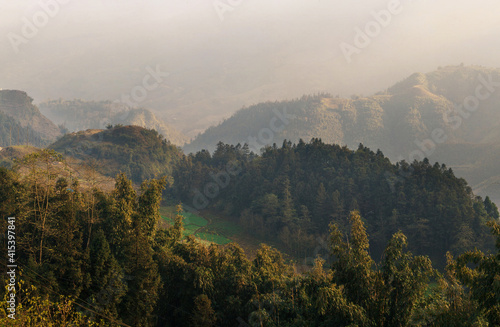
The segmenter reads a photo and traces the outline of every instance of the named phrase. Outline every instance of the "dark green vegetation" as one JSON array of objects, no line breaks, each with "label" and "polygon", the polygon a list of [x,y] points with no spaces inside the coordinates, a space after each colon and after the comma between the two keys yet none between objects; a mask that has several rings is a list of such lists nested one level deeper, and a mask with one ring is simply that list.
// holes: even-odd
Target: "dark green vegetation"
[{"label": "dark green vegetation", "polygon": [[[310,135],[334,137],[345,143],[363,141],[350,132],[366,137],[368,145],[383,140],[403,147],[439,127],[456,143],[441,144],[435,154],[455,159],[462,171],[478,164],[495,169],[496,155],[482,156],[497,134],[492,128],[485,139],[469,125],[458,132],[440,121],[451,99],[472,90],[482,72],[478,69],[456,68],[425,75],[417,74],[375,97],[344,100],[322,95],[306,97],[293,102],[260,104],[262,112],[252,117],[236,129],[253,134],[252,118],[269,125],[276,112],[303,116],[288,122],[282,132],[298,142],[283,141],[281,146],[268,146],[254,154],[251,147],[218,143],[213,154],[204,150],[187,156],[153,130],[132,126],[110,126],[105,130],[90,130],[65,135],[47,150],[28,147],[10,147],[0,152],[0,161],[11,169],[0,168],[0,216],[16,216],[17,254],[19,269],[19,299],[22,304],[15,323],[20,326],[89,326],[93,325],[172,326],[500,326],[500,305],[498,279],[500,272],[500,233],[498,209],[489,197],[476,196],[465,180],[455,177],[455,169],[426,160],[392,163],[380,150],[375,152],[360,144],[355,152],[344,146],[326,144],[315,136],[308,144],[290,133],[311,127]],[[116,178],[114,189],[104,191],[95,178],[99,172]],[[89,174],[76,174],[65,160],[87,165]],[[444,89],[461,78],[469,81],[455,94]],[[398,132],[394,142],[378,128],[383,124]],[[277,246],[283,253],[267,245],[249,248],[248,238]],[[482,146],[460,144],[467,139],[483,142]],[[456,154],[464,149],[476,162]],[[186,212],[176,202],[200,212]],[[8,220],[2,219],[0,227],[5,232]],[[0,326],[10,321],[1,313]],[[322,105],[317,116],[307,114]],[[11,159],[27,154],[21,161]],[[399,135],[411,131],[408,138]]]},{"label": "dark green vegetation", "polygon": [[41,114],[37,107],[32,104],[33,99],[28,96],[25,92],[12,90],[0,90],[0,147],[19,145],[31,145],[40,147],[48,145],[56,139],[61,133],[58,127],[54,125],[51,121]]},{"label": "dark green vegetation", "polygon": [[67,156],[87,162],[96,161],[96,169],[105,175],[113,176],[118,172],[123,172],[136,183],[158,176],[171,175],[176,164],[184,156],[179,148],[164,139],[154,130],[150,130],[135,126],[116,126],[106,130],[89,130],[75,133],[67,134],[49,147]]},{"label": "dark green vegetation", "polygon": [[[431,162],[440,161],[454,168],[461,178],[465,176],[479,195],[489,194],[494,200],[500,202],[500,173],[495,160],[500,156],[498,145],[500,141],[500,111],[497,106],[500,101],[500,70],[474,66],[454,66],[441,68],[428,74],[417,73],[383,91],[371,96],[353,96],[349,98],[340,98],[325,93],[287,101],[262,103],[241,110],[217,126],[209,128],[183,148],[188,152],[195,152],[204,149],[214,150],[219,141],[235,145],[249,143],[254,137],[256,145],[250,148],[255,152],[265,145],[280,144],[286,139],[296,143],[301,139],[321,138],[324,142],[345,145],[353,149],[360,143],[372,149],[380,149],[394,162],[404,159],[410,162],[428,157]],[[262,133],[263,129],[271,129],[273,137]],[[276,111],[282,115],[287,114],[284,121]],[[466,152],[473,155],[462,155],[462,150]]]},{"label": "dark green vegetation", "polygon": [[[331,223],[327,248],[334,257],[329,269],[320,258],[309,272],[298,275],[277,250],[263,244],[251,262],[237,244],[204,246],[190,236],[183,237],[183,219],[180,205],[172,227],[159,230],[161,194],[166,184],[165,179],[145,181],[137,193],[124,174],[116,176],[115,190],[107,194],[98,190],[82,191],[74,180],[61,178],[45,169],[48,163],[62,160],[55,152],[44,151],[26,157],[21,164],[32,168],[29,174],[21,176],[14,171],[0,168],[0,213],[2,217],[15,216],[17,249],[16,258],[20,270],[17,296],[21,303],[15,321],[9,320],[1,310],[0,323],[15,326],[304,326],[496,326],[500,323],[500,304],[497,281],[500,265],[500,225],[490,222],[490,227],[497,237],[497,253],[486,255],[478,250],[463,253],[455,261],[449,254],[445,272],[442,276],[433,269],[429,258],[408,253],[406,236],[400,232],[393,233],[384,249],[384,255],[378,264],[371,258],[368,238],[362,218],[356,210],[350,213],[344,226]],[[7,220],[2,218],[2,230],[7,230]],[[428,289],[432,278],[439,283]],[[5,288],[1,287],[0,296],[4,296]],[[474,263],[475,269],[469,268],[468,263]],[[8,246],[3,238],[2,247]]]},{"label": "dark green vegetation", "polygon": [[187,140],[187,138],[171,126],[169,126],[159,119],[150,111],[146,109],[133,109],[123,104],[109,101],[85,101],[84,100],[53,100],[44,102],[39,104],[40,110],[46,114],[50,119],[59,125],[63,126],[72,132],[90,129],[103,129],[109,124],[134,125],[150,129],[154,129],[175,145],[183,145]]},{"label": "dark green vegetation", "polygon": [[[225,236],[232,236],[236,233],[240,232],[241,228],[237,225],[233,223],[221,221],[220,219],[215,220],[213,215],[210,215],[210,221],[202,217],[190,212],[182,212],[184,228],[183,235],[185,236],[192,235],[201,240],[222,245],[227,244],[232,241]],[[161,217],[166,221],[169,227],[174,225],[176,213],[174,205],[169,207],[161,207],[160,210]]]},{"label": "dark green vegetation", "polygon": [[[371,236],[371,254],[377,261],[381,259],[385,246],[393,234],[401,230],[408,236],[410,248],[414,253],[429,256],[437,267],[444,268],[446,251],[457,254],[475,247],[485,250],[494,247],[485,222],[498,218],[498,211],[488,198],[484,200],[475,196],[464,180],[455,177],[452,170],[443,165],[432,165],[426,160],[409,164],[404,161],[394,165],[380,152],[375,153],[361,145],[355,152],[345,147],[325,144],[316,138],[310,143],[299,142],[296,146],[285,141],[281,147],[267,147],[260,157],[255,157],[244,147],[219,144],[213,155],[203,151],[187,157],[175,172],[173,190],[183,201],[193,207],[202,206],[210,207],[235,217],[246,230],[268,239],[278,239],[287,247],[289,252],[298,258],[314,257],[319,239],[325,239],[329,224],[332,220],[346,231],[348,212],[358,209],[365,220],[368,232]],[[236,175],[226,174],[228,161],[240,170]],[[210,188],[219,183],[218,192]]]}]

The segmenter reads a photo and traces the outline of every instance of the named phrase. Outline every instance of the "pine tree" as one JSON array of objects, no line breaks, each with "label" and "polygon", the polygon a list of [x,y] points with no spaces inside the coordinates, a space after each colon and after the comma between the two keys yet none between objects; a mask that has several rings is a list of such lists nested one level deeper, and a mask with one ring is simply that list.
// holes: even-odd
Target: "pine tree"
[{"label": "pine tree", "polygon": [[[83,294],[89,303],[93,303],[95,307],[99,309],[99,313],[109,316],[119,321],[118,312],[118,307],[127,291],[126,279],[123,271],[114,257],[105,236],[104,232],[100,229],[95,234],[89,247],[88,264],[88,272],[91,277],[91,282],[88,289]],[[100,320],[101,316],[94,316],[95,319]]]},{"label": "pine tree", "polygon": [[[167,183],[165,178],[161,178],[163,179],[146,181],[141,186],[141,194],[138,201],[138,211],[137,220],[134,220],[134,224],[138,224],[137,228],[140,228],[147,238],[154,239],[160,217],[159,210],[162,197],[162,192]],[[136,228],[133,225],[132,228]]]},{"label": "pine tree", "polygon": [[296,218],[296,213],[294,207],[292,196],[290,190],[290,182],[288,178],[286,178],[283,183],[283,190],[281,204],[281,212],[282,222],[286,225],[291,224],[289,223],[295,222]]},{"label": "pine tree", "polygon": [[495,203],[493,203],[487,195],[484,201],[484,206],[489,216],[493,219],[498,219],[500,218],[500,214],[498,209]]},{"label": "pine tree", "polygon": [[328,202],[328,198],[326,190],[322,182],[321,184],[320,182],[316,197],[316,205],[315,203],[314,213],[316,220],[317,227],[321,229],[326,224],[328,224],[329,216],[328,207],[327,209]]}]

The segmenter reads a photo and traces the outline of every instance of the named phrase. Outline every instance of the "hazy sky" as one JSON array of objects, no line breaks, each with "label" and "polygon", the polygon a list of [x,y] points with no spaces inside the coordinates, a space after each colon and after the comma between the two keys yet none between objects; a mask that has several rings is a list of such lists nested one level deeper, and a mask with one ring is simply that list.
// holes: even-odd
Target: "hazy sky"
[{"label": "hazy sky", "polygon": [[[165,119],[192,134],[218,121],[244,106],[263,101],[298,97],[304,94],[323,91],[348,96],[354,93],[367,95],[386,88],[416,71],[427,72],[446,65],[467,64],[500,67],[500,2],[492,0],[475,1],[453,0],[350,1],[326,0],[219,0],[135,0],[64,0],[57,7],[49,6],[50,18],[42,7],[57,0],[31,1],[16,1],[0,0],[0,88],[25,90],[38,102],[51,98],[100,100],[104,99],[115,100],[131,94],[134,87],[141,87],[149,70],[159,69],[164,75],[156,87],[149,87],[146,96],[133,104],[152,109]],[[342,43],[355,46],[356,29],[364,30],[367,26],[372,28],[368,46],[356,49],[348,63],[340,47]],[[389,7],[395,10],[386,26],[381,26],[372,15]],[[25,25],[38,24],[35,31]]]}]

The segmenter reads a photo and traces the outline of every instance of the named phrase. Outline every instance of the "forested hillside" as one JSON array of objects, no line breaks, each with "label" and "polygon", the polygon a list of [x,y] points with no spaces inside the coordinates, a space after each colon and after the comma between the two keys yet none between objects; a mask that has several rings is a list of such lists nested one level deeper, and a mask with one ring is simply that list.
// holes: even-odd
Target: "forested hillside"
[{"label": "forested hillside", "polygon": [[114,177],[118,172],[123,172],[139,185],[144,180],[153,178],[158,176],[171,175],[176,164],[183,156],[180,149],[163,138],[156,130],[143,128],[136,126],[125,126],[117,125],[105,130],[90,130],[67,134],[49,147],[69,157],[85,161],[97,161],[96,169],[103,174]]},{"label": "forested hillside", "polygon": [[439,164],[430,165],[429,161],[407,163],[403,161],[394,165],[379,151],[375,153],[361,144],[356,151],[336,145],[329,145],[316,138],[309,143],[301,142],[295,145],[285,141],[281,147],[267,147],[260,157],[256,157],[245,147],[228,145],[220,143],[212,156],[206,150],[187,157],[174,176],[175,193],[187,204],[197,209],[212,208],[231,215],[250,231],[269,239],[279,238],[298,258],[311,256],[318,243],[317,239],[326,237],[329,222],[333,221],[345,230],[349,211],[359,210],[365,220],[371,243],[371,253],[377,261],[381,258],[385,246],[394,233],[401,229],[408,237],[411,250],[416,253],[428,255],[439,268],[445,266],[445,252],[460,253],[471,248],[492,249],[493,243],[484,224],[499,217],[498,211],[489,198],[483,199],[474,195],[465,180],[456,177],[451,169]]},{"label": "forested hillside", "polygon": [[315,256],[319,238],[324,241],[329,223],[333,220],[344,230],[349,212],[358,209],[366,221],[367,230],[371,237],[372,254],[376,261],[381,258],[383,249],[393,233],[402,230],[409,238],[411,250],[417,254],[428,255],[438,268],[444,268],[446,251],[456,254],[475,247],[485,250],[493,248],[493,240],[489,237],[485,222],[499,218],[495,204],[489,199],[476,196],[465,180],[456,177],[452,169],[440,164],[432,164],[427,160],[409,163],[403,161],[393,165],[381,151],[374,152],[361,144],[356,151],[336,145],[329,145],[316,138],[308,143],[301,141],[297,144],[285,141],[281,147],[266,147],[261,155],[256,155],[246,146],[236,146],[220,143],[213,155],[206,150],[186,157],[179,149],[160,138],[155,131],[133,126],[118,126],[107,130],[91,130],[66,135],[50,147],[66,156],[88,162],[93,160],[97,171],[111,177],[121,171],[138,185],[144,180],[165,175],[170,183],[165,194],[194,210],[209,209],[227,217],[258,237],[282,244],[288,253],[302,261]]},{"label": "forested hillside", "polygon": [[[315,136],[306,142],[299,137],[296,143],[286,140],[257,150],[255,142],[241,146],[218,142],[213,153],[205,150],[187,155],[153,129],[118,125],[66,134],[46,149],[27,147],[9,147],[0,151],[0,161],[9,168],[0,168],[0,214],[4,217],[15,217],[18,303],[17,325],[92,326],[494,326],[500,324],[497,275],[500,264],[500,213],[489,197],[478,197],[464,179],[455,177],[455,170],[427,159],[393,163],[381,152],[360,144],[353,148],[329,143]],[[395,96],[417,82],[427,86],[425,76],[417,74],[377,97],[385,106],[360,98],[347,101],[322,95],[304,97],[290,104],[270,103],[260,105],[265,118],[242,110],[251,118],[269,120],[271,128],[283,127],[283,135],[311,123],[303,108],[321,107],[310,134],[359,142],[355,130],[360,127],[372,142],[385,139],[385,124],[424,135],[427,129],[451,130],[434,118],[446,113],[440,95],[410,110],[413,116],[398,124],[397,107],[412,96]],[[244,230],[247,238],[272,243],[284,251],[262,244],[248,257],[242,244],[218,245],[184,230],[192,227],[183,210],[197,211],[199,215],[219,215]],[[472,159],[456,155],[463,149],[481,165],[495,167],[495,153],[479,157],[488,145],[443,144],[441,157],[454,158],[459,167],[467,167]],[[160,215],[160,206],[178,204],[176,215],[166,219]],[[102,174],[116,179],[113,189],[98,182]],[[0,229],[10,230],[14,220],[2,219]],[[2,281],[0,297],[5,298],[8,279]],[[246,123],[237,127],[250,133],[253,127]],[[10,321],[1,310],[0,325]],[[423,88],[412,88],[412,94],[423,94]],[[395,110],[390,120],[385,110]],[[4,249],[10,239],[1,238]],[[342,103],[337,113],[331,106]],[[306,119],[295,119],[301,111]],[[342,129],[347,121],[353,129]],[[421,123],[430,116],[427,128]]]},{"label": "forested hillside", "polygon": [[[308,140],[314,137],[322,138],[325,142],[346,145],[353,147],[360,143],[375,149],[380,148],[391,158],[408,157],[408,147],[418,149],[414,140],[423,141],[431,137],[431,133],[437,128],[442,128],[448,136],[447,142],[460,143],[491,143],[499,140],[500,134],[496,133],[500,116],[496,104],[500,99],[500,92],[495,92],[500,82],[500,70],[475,66],[449,66],[426,74],[416,73],[388,88],[372,96],[354,95],[349,98],[343,98],[326,94],[311,95],[288,101],[262,103],[242,109],[219,125],[208,129],[184,148],[189,152],[209,149],[213,150],[218,141],[232,144],[249,143],[248,137],[260,138],[259,132],[264,128],[272,129],[273,138],[266,137],[259,141],[264,145],[280,144],[284,139],[297,143],[300,138]],[[464,101],[476,95],[478,86],[483,96],[475,110],[466,110]],[[455,107],[461,105],[463,113]],[[278,122],[273,122],[274,118],[278,118]]]},{"label": "forested hillside", "polygon": [[[500,104],[500,70],[475,66],[448,66],[426,74],[416,73],[390,87],[371,96],[354,95],[348,98],[323,94],[304,96],[295,100],[263,103],[242,109],[218,125],[209,128],[184,147],[186,152],[196,152],[202,149],[214,150],[219,141],[233,145],[248,143],[255,153],[264,145],[280,144],[286,139],[296,143],[301,139],[321,138],[325,143],[333,143],[354,148],[360,143],[374,150],[381,149],[393,162],[422,160],[426,157],[432,162],[444,162],[449,166],[455,168],[458,175],[466,178],[481,196],[490,195],[494,201],[500,202],[500,173],[482,163],[482,159],[500,155],[496,145],[500,142],[498,102]],[[476,145],[475,156],[461,156],[459,161],[451,149],[459,152],[468,150]]]}]

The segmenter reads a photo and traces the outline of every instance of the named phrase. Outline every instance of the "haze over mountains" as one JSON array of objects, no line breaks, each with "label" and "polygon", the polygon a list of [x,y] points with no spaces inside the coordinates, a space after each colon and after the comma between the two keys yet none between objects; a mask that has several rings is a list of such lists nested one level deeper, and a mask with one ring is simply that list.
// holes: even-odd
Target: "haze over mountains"
[{"label": "haze over mountains", "polygon": [[[353,44],[357,28],[364,29],[366,23],[373,20],[372,11],[386,10],[388,1],[333,2],[329,1],[244,1],[225,13],[221,21],[211,1],[122,1],[115,3],[98,0],[90,0],[83,3],[73,1],[61,6],[61,11],[15,52],[7,37],[0,39],[1,80],[0,88],[25,90],[38,103],[51,99],[117,100],[141,83],[149,68],[170,74],[137,105],[152,110],[156,115],[191,137],[226,118],[240,108],[266,101],[291,99],[301,95],[322,92],[348,97],[352,94],[372,94],[416,72],[428,72],[439,66],[464,63],[500,67],[498,42],[499,24],[495,0],[487,0],[472,8],[469,1],[402,1],[402,12],[392,17],[391,22],[348,64],[339,46],[343,42]],[[30,20],[40,8],[37,0],[1,4],[3,15],[0,25],[0,32],[21,34],[25,18]]]},{"label": "haze over mountains", "polygon": [[205,327],[262,326],[461,326],[500,326],[500,210],[500,130],[500,2],[496,0],[360,0],[356,1],[300,0],[120,0],[25,0],[0,2],[0,243],[6,254],[0,276],[0,325]]},{"label": "haze over mountains", "polygon": [[0,90],[0,146],[6,146],[20,144],[32,144],[38,146],[45,146],[55,141],[57,137],[61,136],[61,131],[55,124],[42,114],[37,107],[33,105],[33,99],[28,96],[26,92],[14,90]]},{"label": "haze over mountains", "polygon": [[214,149],[218,141],[234,144],[249,143],[256,152],[265,145],[280,144],[286,139],[296,143],[301,139],[307,141],[314,137],[319,137],[325,142],[345,145],[355,149],[360,142],[374,150],[380,149],[393,161],[403,160],[410,162],[428,157],[430,161],[445,163],[455,169],[458,175],[466,178],[481,195],[489,194],[499,201],[500,195],[499,172],[495,163],[499,155],[500,133],[499,123],[500,119],[500,70],[476,66],[448,66],[426,74],[416,73],[388,88],[369,97],[354,96],[349,99],[336,97],[326,94],[307,96],[292,101],[268,102],[243,109],[217,126],[208,129],[183,148],[189,152],[204,149]]},{"label": "haze over mountains", "polygon": [[187,141],[187,137],[155,116],[150,110],[142,108],[133,109],[122,103],[107,101],[98,101],[100,102],[77,100],[68,101],[60,100],[45,101],[39,105],[41,111],[49,118],[56,123],[65,127],[71,132],[80,131],[88,129],[102,129],[111,124],[133,125],[156,130],[171,142],[177,145],[182,145]]},{"label": "haze over mountains", "polygon": [[[203,149],[214,150],[218,142],[233,144],[249,144],[250,150],[259,153],[261,148],[275,143],[281,144],[285,139],[296,143],[301,139],[308,141],[313,138],[320,138],[326,143],[346,145],[350,148],[356,148],[360,142],[373,150],[380,149],[394,162],[402,160],[409,162],[427,157],[432,162],[444,163],[453,168],[457,175],[466,178],[478,195],[490,195],[495,202],[500,202],[500,169],[497,163],[500,158],[500,91],[500,69],[488,68],[477,66],[446,66],[426,74],[415,73],[388,88],[368,97],[353,95],[349,99],[327,94],[306,95],[294,100],[266,102],[242,109],[219,125],[211,127],[183,147],[186,152],[196,152]],[[156,130],[173,144],[182,145],[187,142],[187,137],[159,119],[148,109],[133,109],[124,104],[110,101],[50,100],[39,105],[42,111],[57,124],[72,132],[87,129],[104,129],[108,124],[135,125]],[[61,133],[58,127],[40,113],[26,93],[14,91],[0,91],[1,100],[0,107],[2,113],[8,116],[1,122],[3,145],[27,143],[26,125],[32,120],[31,144],[47,145],[55,140]],[[22,142],[15,142],[19,129]]]}]

